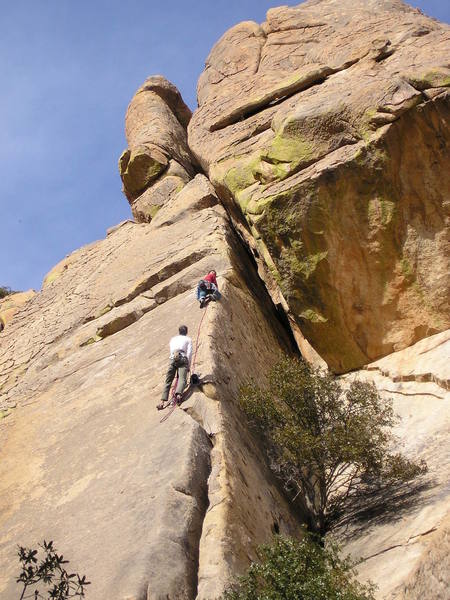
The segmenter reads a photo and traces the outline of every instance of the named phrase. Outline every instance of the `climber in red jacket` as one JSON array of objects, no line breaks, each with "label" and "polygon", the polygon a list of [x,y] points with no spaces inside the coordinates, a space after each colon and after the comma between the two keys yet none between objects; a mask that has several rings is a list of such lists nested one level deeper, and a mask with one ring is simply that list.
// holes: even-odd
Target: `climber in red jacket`
[{"label": "climber in red jacket", "polygon": [[221,296],[218,287],[215,270],[210,270],[206,276],[199,281],[197,288],[197,299],[200,304],[200,308],[204,307],[208,299],[219,300]]}]

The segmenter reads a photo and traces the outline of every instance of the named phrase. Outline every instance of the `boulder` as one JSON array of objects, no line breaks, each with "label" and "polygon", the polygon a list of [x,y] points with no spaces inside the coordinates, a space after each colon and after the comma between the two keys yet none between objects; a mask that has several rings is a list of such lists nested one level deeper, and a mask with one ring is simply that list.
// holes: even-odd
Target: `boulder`
[{"label": "boulder", "polygon": [[189,145],[233,217],[266,266],[266,279],[273,296],[274,281],[285,300],[290,315],[312,346],[334,371],[342,374],[449,327],[448,201],[450,192],[449,139],[449,27],[428,17],[398,0],[343,0],[338,7],[333,0],[307,1],[296,7],[270,9],[262,26],[249,21],[229,29],[211,51],[198,84],[199,107],[189,124]]}]

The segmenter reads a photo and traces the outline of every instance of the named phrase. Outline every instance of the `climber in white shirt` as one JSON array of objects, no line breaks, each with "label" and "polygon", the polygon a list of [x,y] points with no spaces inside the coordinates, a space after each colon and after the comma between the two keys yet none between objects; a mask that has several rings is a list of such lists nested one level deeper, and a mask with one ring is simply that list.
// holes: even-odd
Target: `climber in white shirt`
[{"label": "climber in white shirt", "polygon": [[157,406],[158,410],[164,408],[166,402],[167,402],[172,382],[176,374],[178,374],[178,380],[175,392],[175,399],[178,404],[182,401],[182,394],[185,387],[190,366],[192,353],[192,339],[187,335],[188,327],[182,324],[179,328],[179,335],[172,337],[169,344],[170,352],[170,362],[166,376],[164,389],[161,397],[161,401]]}]

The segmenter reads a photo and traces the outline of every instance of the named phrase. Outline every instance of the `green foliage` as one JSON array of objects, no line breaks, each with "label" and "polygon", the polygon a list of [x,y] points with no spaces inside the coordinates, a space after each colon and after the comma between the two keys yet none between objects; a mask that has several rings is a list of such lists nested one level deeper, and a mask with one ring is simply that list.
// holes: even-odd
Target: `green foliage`
[{"label": "green foliage", "polygon": [[10,288],[6,286],[0,286],[0,299],[1,299],[13,293],[15,292]]},{"label": "green foliage", "polygon": [[391,430],[396,421],[391,402],[380,397],[374,385],[354,380],[347,388],[332,375],[313,368],[301,360],[284,357],[269,372],[267,389],[261,389],[251,381],[241,388],[240,403],[254,428],[263,436],[272,469],[284,482],[287,489],[293,493],[311,530],[323,536],[358,498],[368,496],[382,484],[410,481],[425,471],[427,466],[413,463],[399,453],[393,454],[390,450],[394,440]]},{"label": "green foliage", "polygon": [[[91,583],[86,580],[86,576],[81,576],[75,573],[68,573],[63,565],[69,563],[62,555],[58,555],[52,541],[48,542],[44,541],[40,546],[42,557],[38,561],[39,550],[30,549],[19,546],[18,554],[22,570],[16,582],[23,584],[20,600],[25,598],[62,600],[75,597],[85,597],[85,587]],[[47,589],[44,596],[35,586],[42,583]]]},{"label": "green foliage", "polygon": [[252,563],[246,575],[240,578],[239,582],[226,591],[223,600],[374,600],[373,585],[361,585],[356,581],[352,563],[347,559],[340,559],[338,548],[334,543],[325,548],[314,542],[307,534],[301,541],[276,536],[272,545],[263,545],[258,550],[259,562]]}]

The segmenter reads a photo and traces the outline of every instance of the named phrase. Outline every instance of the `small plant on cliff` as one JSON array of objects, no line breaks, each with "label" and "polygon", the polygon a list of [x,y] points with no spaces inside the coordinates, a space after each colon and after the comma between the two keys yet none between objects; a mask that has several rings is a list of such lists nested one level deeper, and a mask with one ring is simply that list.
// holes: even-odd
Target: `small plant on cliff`
[{"label": "small plant on cliff", "polygon": [[222,600],[373,600],[373,585],[361,585],[356,581],[353,565],[349,560],[340,558],[338,546],[330,542],[325,549],[306,535],[301,541],[277,536],[271,545],[262,545],[258,550],[259,562],[252,563],[246,575],[240,578],[238,582],[226,591]]},{"label": "small plant on cliff", "polygon": [[[43,598],[61,600],[76,597],[85,597],[85,587],[90,584],[85,577],[74,573],[68,573],[63,565],[69,563],[62,555],[58,555],[52,541],[48,542],[44,541],[43,545],[39,544],[38,550],[26,548],[19,546],[18,553],[22,571],[16,581],[23,585],[20,600],[27,598],[39,599]],[[35,587],[39,584],[44,584],[47,589],[44,595]]]},{"label": "small plant on cliff", "polygon": [[4,286],[0,286],[0,299],[1,299],[13,293],[15,292],[11,290],[11,288]]},{"label": "small plant on cliff", "polygon": [[395,486],[410,481],[427,470],[425,464],[415,464],[400,454],[391,452],[394,438],[390,430],[396,421],[391,402],[380,397],[374,385],[354,380],[347,388],[332,375],[313,368],[303,361],[284,357],[269,372],[267,388],[261,389],[251,381],[241,388],[240,403],[255,429],[262,434],[272,468],[295,498],[311,531],[323,536],[344,516],[351,506],[355,507],[363,497],[370,502],[370,497],[385,485],[391,494]]}]

